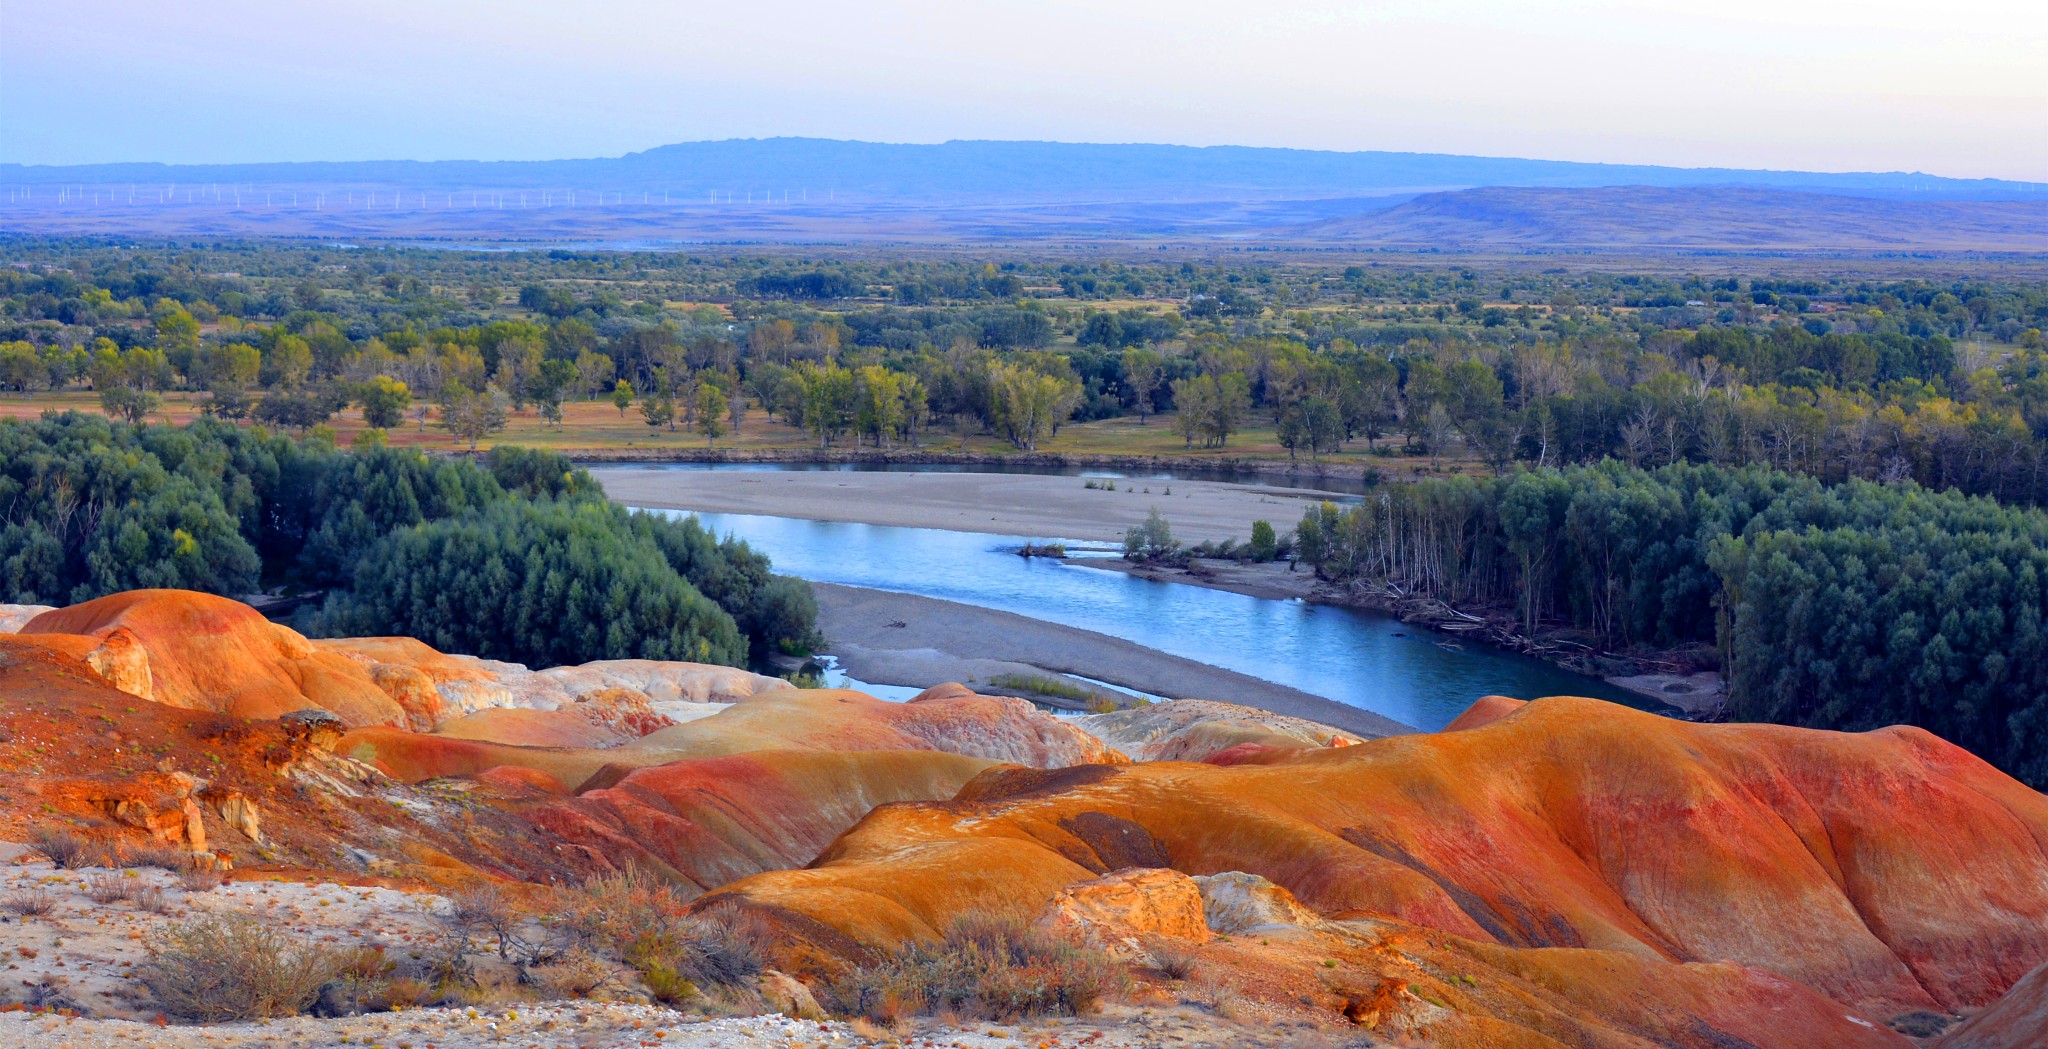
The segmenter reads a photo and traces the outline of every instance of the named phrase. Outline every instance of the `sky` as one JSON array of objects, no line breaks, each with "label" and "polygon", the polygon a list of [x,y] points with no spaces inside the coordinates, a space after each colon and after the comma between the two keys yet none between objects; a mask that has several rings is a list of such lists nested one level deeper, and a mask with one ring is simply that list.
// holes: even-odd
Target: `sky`
[{"label": "sky", "polygon": [[1029,0],[759,0],[711,4],[680,0],[0,0],[0,161],[38,164],[400,159],[540,159],[611,156],[678,141],[792,135],[899,142],[976,138],[1411,151],[1588,161],[1840,171],[1916,171],[2048,182],[2048,3],[2043,0],[1719,0],[1707,5],[1655,0]]}]

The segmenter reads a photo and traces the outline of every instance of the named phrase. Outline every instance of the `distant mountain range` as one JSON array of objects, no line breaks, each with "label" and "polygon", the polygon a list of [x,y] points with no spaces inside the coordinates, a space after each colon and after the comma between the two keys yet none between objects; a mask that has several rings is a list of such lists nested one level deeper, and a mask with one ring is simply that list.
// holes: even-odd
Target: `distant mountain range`
[{"label": "distant mountain range", "polygon": [[1336,244],[1531,249],[1578,247],[2048,251],[2048,184],[1945,178],[1917,173],[1835,173],[1600,164],[1428,154],[966,140],[926,146],[777,137],[675,144],[615,158],[526,162],[408,161],[210,165],[113,164],[64,167],[0,165],[0,232],[324,236],[595,242],[764,241],[805,242],[1218,239]]},{"label": "distant mountain range", "polygon": [[644,193],[651,191],[692,198],[716,191],[761,195],[808,192],[832,199],[1065,201],[1114,200],[1296,199],[1414,193],[1474,187],[1752,186],[1918,199],[2014,199],[2048,191],[2045,184],[1946,178],[1916,173],[1828,173],[1720,168],[1685,168],[1388,152],[1337,152],[1273,148],[957,140],[935,145],[893,144],[802,138],[769,138],[680,143],[614,158],[523,162],[403,161],[180,165],[137,163],[67,166],[0,165],[0,185],[158,183],[235,183],[276,186],[320,184],[431,190],[546,189]]}]

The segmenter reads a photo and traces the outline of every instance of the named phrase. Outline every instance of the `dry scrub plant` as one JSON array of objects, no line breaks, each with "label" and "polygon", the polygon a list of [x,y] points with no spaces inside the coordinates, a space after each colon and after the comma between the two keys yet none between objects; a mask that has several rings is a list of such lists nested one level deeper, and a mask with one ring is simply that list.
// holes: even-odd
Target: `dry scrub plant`
[{"label": "dry scrub plant", "polygon": [[763,949],[769,934],[752,915],[729,909],[709,914],[690,914],[688,898],[674,885],[634,870],[623,874],[593,879],[570,905],[569,925],[580,941],[594,954],[615,957],[639,972],[650,996],[666,1004],[680,1003],[707,989],[727,997],[750,995],[753,980],[766,966]]},{"label": "dry scrub plant", "polygon": [[39,917],[52,913],[56,906],[56,898],[48,890],[41,887],[32,886],[13,890],[0,903],[0,907],[22,918]]},{"label": "dry scrub plant", "polygon": [[832,990],[843,1011],[888,1020],[911,1014],[947,1011],[979,1019],[1005,1020],[1046,1015],[1079,1015],[1092,1009],[1101,998],[1119,988],[1125,977],[1120,966],[1107,954],[1024,924],[1020,919],[974,911],[957,917],[937,944],[914,943],[879,963],[854,968]]},{"label": "dry scrub plant", "polygon": [[45,856],[59,869],[76,869],[89,866],[97,850],[82,837],[66,829],[49,827],[39,827],[31,834],[30,845]]},{"label": "dry scrub plant", "polygon": [[266,1019],[303,1013],[315,1000],[324,986],[339,973],[348,960],[333,949],[317,945],[293,946],[285,934],[247,914],[222,914],[167,926],[145,939],[147,958],[137,975],[168,1015],[204,1022]]}]

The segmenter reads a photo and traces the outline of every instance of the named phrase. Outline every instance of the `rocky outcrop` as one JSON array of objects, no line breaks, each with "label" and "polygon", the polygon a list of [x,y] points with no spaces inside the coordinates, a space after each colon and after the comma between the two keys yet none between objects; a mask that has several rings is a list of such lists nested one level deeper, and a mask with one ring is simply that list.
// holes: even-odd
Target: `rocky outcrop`
[{"label": "rocky outcrop", "polygon": [[1204,920],[1204,898],[1195,881],[1183,873],[1169,869],[1130,868],[1067,887],[1055,894],[1038,917],[1036,925],[1125,957],[1137,958],[1145,956],[1144,936],[1165,936],[1197,942],[1208,940],[1210,931]]},{"label": "rocky outcrop", "polygon": [[1179,699],[1125,710],[1076,718],[1074,724],[1138,761],[1205,761],[1224,751],[1252,747],[1276,751],[1294,751],[1355,744],[1362,738],[1319,723],[1230,703],[1196,699]]},{"label": "rocky outcrop", "polygon": [[552,710],[576,708],[576,716],[605,728],[609,738],[631,739],[676,722],[705,716],[752,695],[790,688],[787,682],[730,667],[678,662],[615,660],[537,671],[515,664],[442,653],[412,638],[308,639],[234,600],[190,591],[139,589],[60,609],[13,605],[13,618],[34,610],[19,626],[22,639],[85,661],[106,680],[133,695],[171,705],[261,719],[312,706],[330,710],[352,726],[388,725],[429,732],[449,720],[496,709]]},{"label": "rocky outcrop", "polygon": [[1200,895],[1205,923],[1210,930],[1229,935],[1250,935],[1269,934],[1282,929],[1314,929],[1325,925],[1322,916],[1299,902],[1291,892],[1260,876],[1239,871],[1230,871],[1192,879]]},{"label": "rocky outcrop", "polygon": [[1689,724],[1591,700],[1542,699],[1460,732],[1396,737],[1307,754],[1278,765],[1221,767],[1169,763],[1051,770],[991,768],[947,804],[878,808],[805,869],[751,877],[716,895],[804,918],[863,942],[935,936],[953,914],[976,907],[1036,911],[1067,887],[1129,865],[1195,872],[1244,871],[1271,880],[1324,918],[1392,921],[1504,950],[1501,965],[1533,948],[1564,948],[1628,958],[1656,966],[1728,963],[1813,990],[1879,1019],[1915,1008],[1953,1009],[1986,1004],[2048,956],[2048,799],[1926,732],[1894,728],[1854,736],[1766,726]]},{"label": "rocky outcrop", "polygon": [[40,614],[23,626],[19,636],[33,642],[53,637],[52,644],[65,645],[62,636],[98,638],[105,645],[124,635],[147,654],[150,699],[172,706],[266,719],[309,706],[323,707],[353,725],[404,724],[407,714],[358,662],[318,650],[297,632],[270,622],[248,606],[230,599],[186,591],[139,589]]},{"label": "rocky outcrop", "polygon": [[0,634],[8,634],[18,632],[22,626],[38,615],[53,610],[53,606],[29,604],[16,604],[0,603]]}]

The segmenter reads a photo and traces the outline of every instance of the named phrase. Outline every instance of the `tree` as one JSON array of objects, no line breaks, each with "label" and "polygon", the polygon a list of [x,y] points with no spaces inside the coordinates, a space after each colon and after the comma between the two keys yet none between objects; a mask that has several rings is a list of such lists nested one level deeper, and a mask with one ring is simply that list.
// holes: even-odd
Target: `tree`
[{"label": "tree", "polygon": [[1127,530],[1124,542],[1125,557],[1129,560],[1141,562],[1158,560],[1169,556],[1178,550],[1180,544],[1172,535],[1170,525],[1157,507],[1152,507],[1145,522]]},{"label": "tree", "polygon": [[1448,443],[1454,427],[1450,414],[1441,402],[1431,403],[1423,420],[1423,428],[1433,469],[1438,466],[1443,449]]},{"label": "tree", "polygon": [[106,415],[134,424],[142,422],[161,405],[161,397],[152,391],[123,385],[116,385],[102,389],[100,393],[100,403]]},{"label": "tree", "polygon": [[1326,398],[1311,395],[1293,404],[1282,412],[1277,432],[1278,441],[1289,450],[1291,459],[1299,447],[1307,449],[1313,462],[1323,451],[1336,451],[1343,436],[1342,420],[1337,406]]},{"label": "tree", "polygon": [[864,366],[856,375],[859,388],[856,424],[860,432],[870,435],[877,447],[884,447],[904,429],[904,405],[901,386],[903,376],[879,366]]},{"label": "tree", "polygon": [[1248,546],[1252,560],[1263,563],[1273,561],[1278,551],[1278,540],[1273,524],[1264,520],[1255,520],[1252,525]]},{"label": "tree", "polygon": [[854,425],[858,403],[858,390],[853,373],[834,363],[814,364],[806,362],[796,366],[793,375],[798,385],[803,426],[811,431],[818,439],[821,447],[829,447],[833,439]]},{"label": "tree", "polygon": [[306,383],[313,364],[312,350],[306,340],[295,335],[284,334],[277,337],[262,359],[260,378],[267,385],[295,388]]},{"label": "tree", "polygon": [[575,365],[560,359],[548,359],[540,363],[527,378],[527,390],[545,421],[553,423],[559,430],[563,419],[562,405],[570,386],[577,380]]},{"label": "tree", "polygon": [[459,439],[467,442],[473,451],[483,438],[503,430],[510,419],[510,404],[508,396],[494,384],[488,385],[481,391],[473,391],[459,384],[451,384],[444,393],[441,408],[441,425]]},{"label": "tree", "polygon": [[640,411],[647,425],[654,429],[666,426],[671,430],[675,430],[676,416],[676,407],[674,401],[666,392],[657,391],[640,398]]},{"label": "tree", "polygon": [[270,425],[292,429],[301,434],[326,422],[334,415],[335,406],[332,400],[321,391],[312,389],[276,391],[265,396],[252,413],[256,421]]},{"label": "tree", "polygon": [[743,389],[736,387],[729,394],[726,408],[729,431],[735,436],[739,435],[743,423],[747,414],[747,399]]},{"label": "tree", "polygon": [[707,437],[707,447],[714,446],[716,439],[726,433],[726,418],[727,406],[724,392],[717,386],[709,382],[702,382],[698,387],[696,397],[696,427]]},{"label": "tree", "polygon": [[634,400],[635,390],[631,383],[624,379],[619,379],[615,383],[611,392],[610,399],[623,419]]},{"label": "tree", "polygon": [[991,367],[990,377],[996,403],[996,421],[1012,444],[1024,451],[1035,451],[1040,436],[1066,420],[1080,403],[1082,388],[1074,381],[1043,374],[1022,366],[999,362]]},{"label": "tree", "polygon": [[407,385],[388,376],[378,375],[361,385],[358,395],[362,405],[364,420],[368,426],[387,430],[402,424],[411,402],[411,392]]},{"label": "tree", "polygon": [[1163,381],[1163,359],[1156,353],[1145,349],[1133,348],[1124,351],[1122,358],[1125,385],[1133,392],[1134,407],[1140,418],[1141,425],[1146,425],[1146,418],[1153,410],[1153,396]]}]

